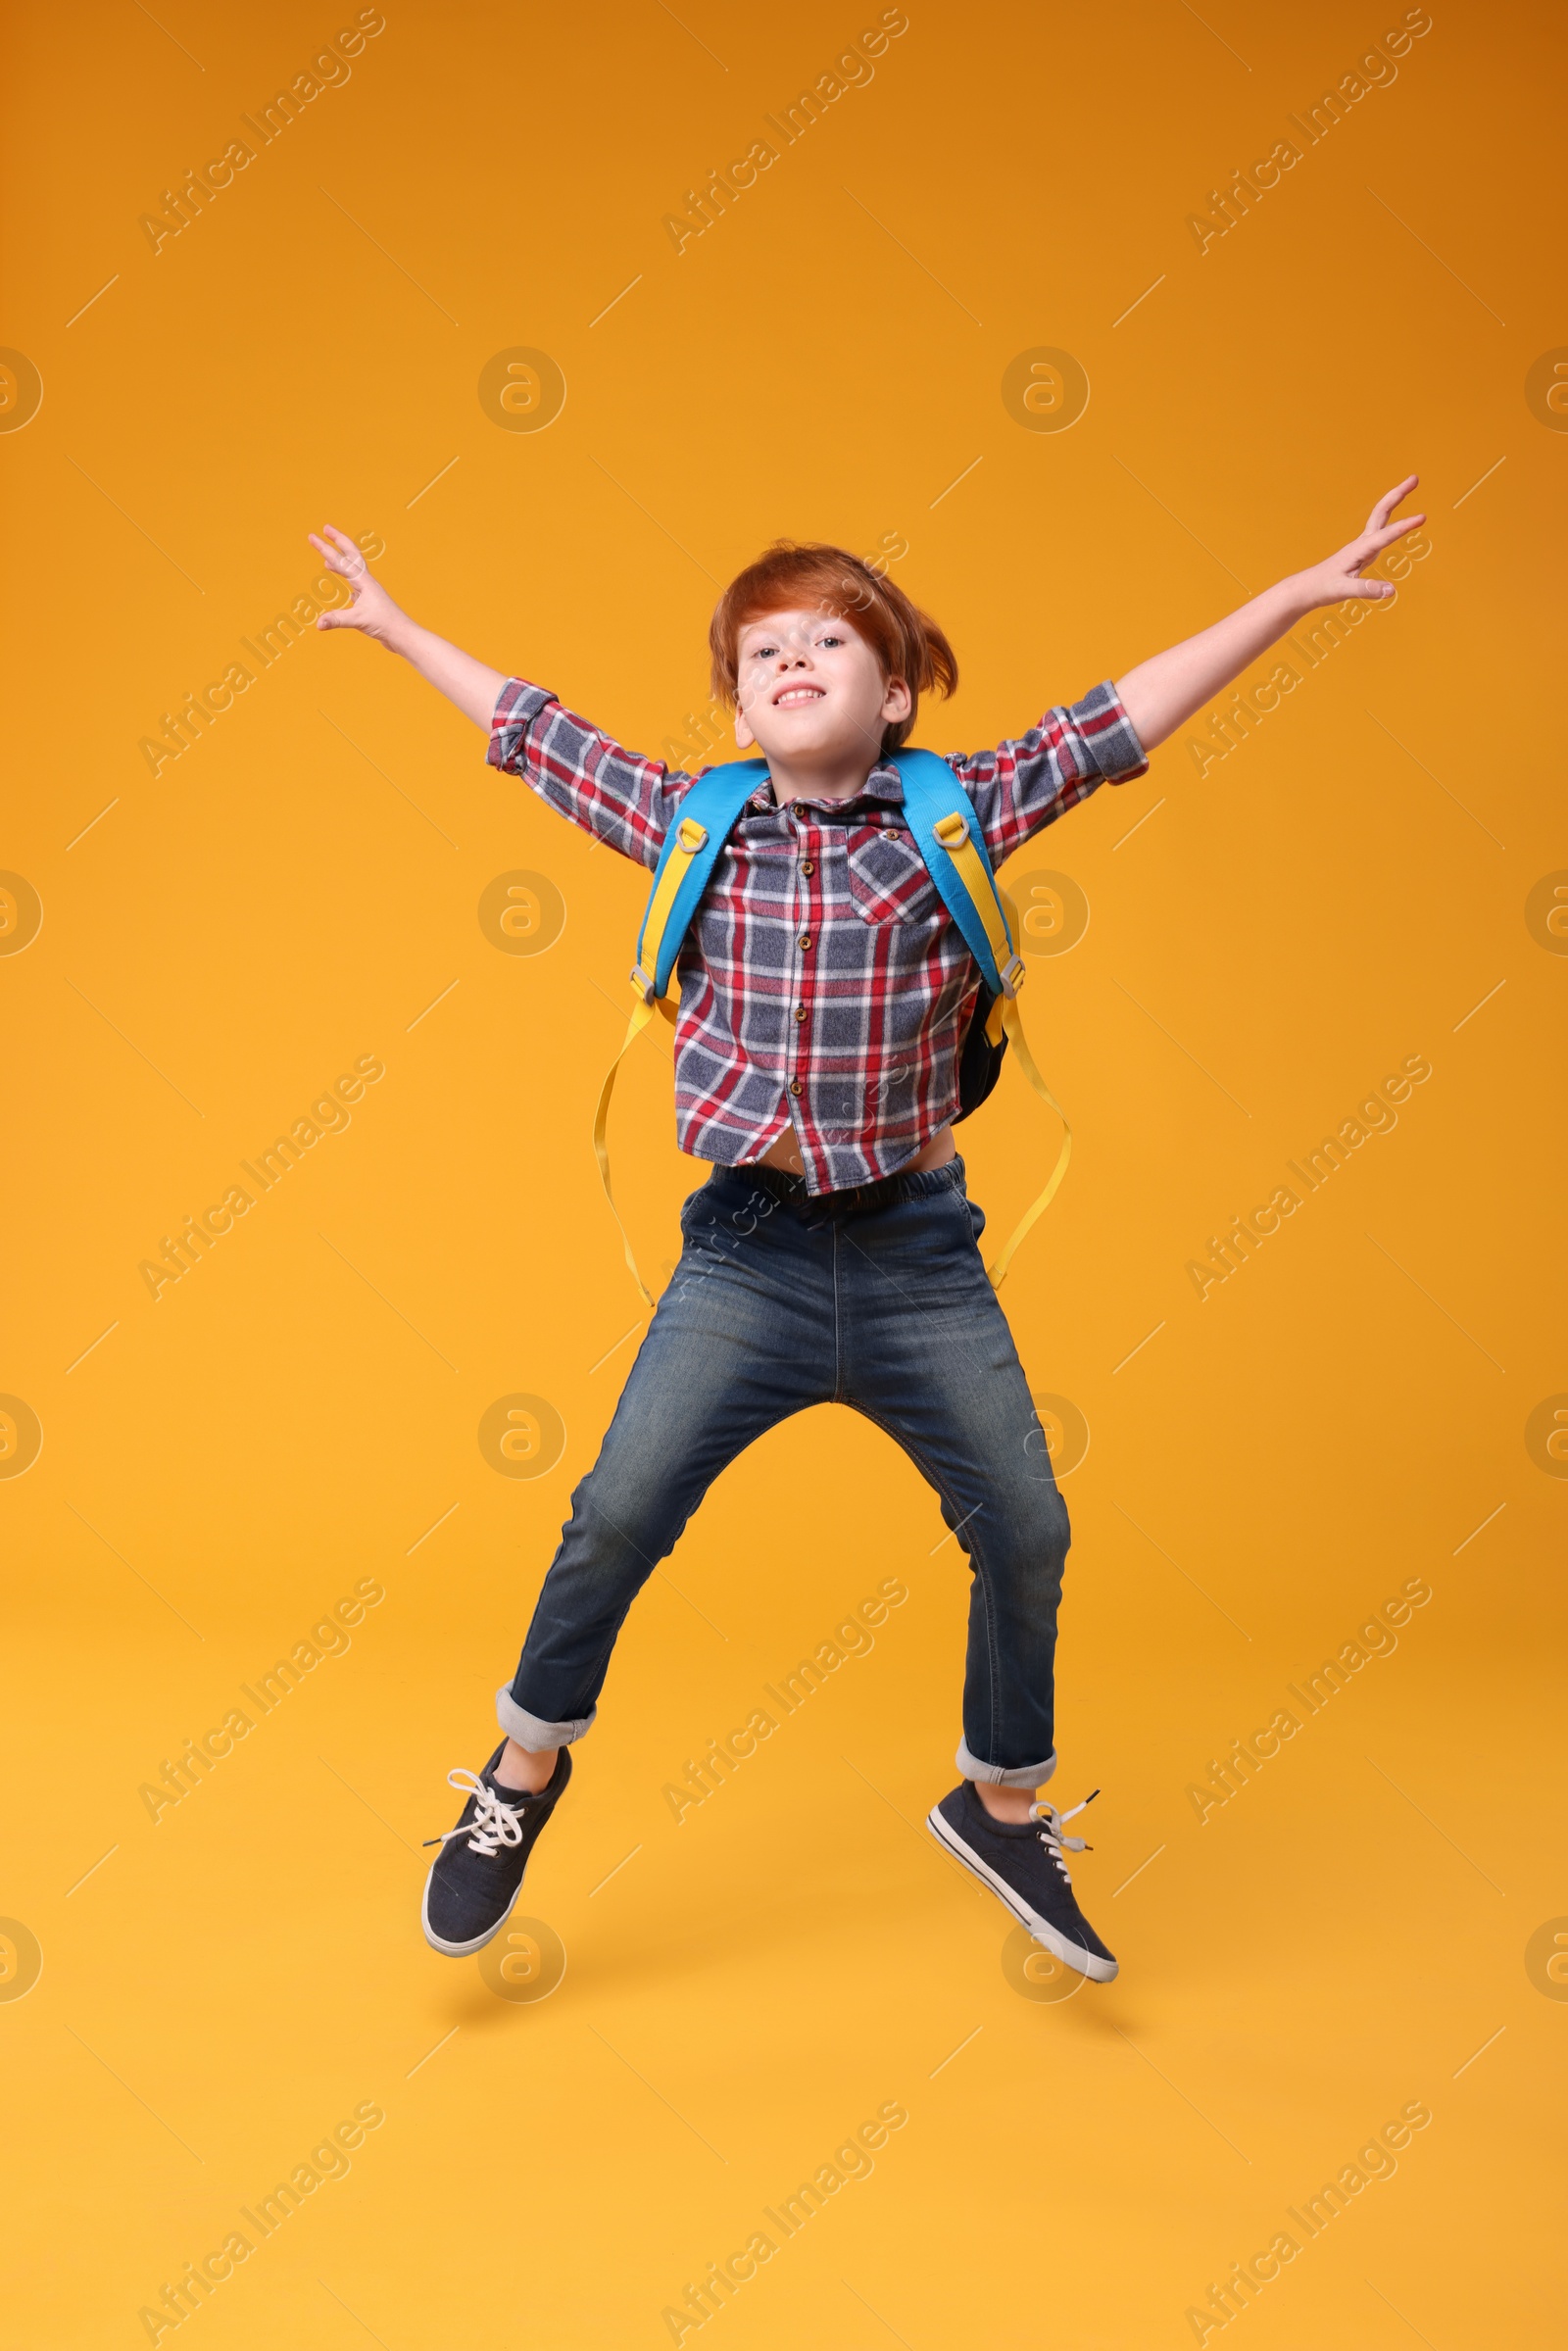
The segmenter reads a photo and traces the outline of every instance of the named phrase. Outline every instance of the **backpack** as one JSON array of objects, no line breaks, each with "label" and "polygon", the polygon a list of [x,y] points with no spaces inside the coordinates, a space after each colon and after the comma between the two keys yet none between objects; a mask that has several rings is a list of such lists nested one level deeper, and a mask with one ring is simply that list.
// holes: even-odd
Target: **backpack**
[{"label": "backpack", "polygon": [[[981,1104],[994,1088],[1009,1043],[1034,1089],[1061,1121],[1064,1141],[1046,1186],[1015,1229],[988,1276],[999,1289],[1017,1248],[1054,1197],[1065,1172],[1071,1151],[1071,1128],[1033,1061],[1017,1011],[1015,995],[1025,975],[970,800],[946,760],[929,751],[905,749],[892,756],[904,789],[906,817],[933,883],[980,968],[982,983],[960,1059],[958,1122]],[[627,1267],[648,1306],[655,1302],[640,1275],[611,1189],[607,1136],[609,1106],[619,1062],[657,1010],[673,1025],[677,1014],[667,993],[676,961],[711,871],[745,804],[768,774],[767,761],[756,758],[710,768],[693,784],[662,846],[639,935],[631,982],[636,998],[624,1039],[603,1082],[594,1127],[594,1145],[607,1200],[621,1233]]]}]

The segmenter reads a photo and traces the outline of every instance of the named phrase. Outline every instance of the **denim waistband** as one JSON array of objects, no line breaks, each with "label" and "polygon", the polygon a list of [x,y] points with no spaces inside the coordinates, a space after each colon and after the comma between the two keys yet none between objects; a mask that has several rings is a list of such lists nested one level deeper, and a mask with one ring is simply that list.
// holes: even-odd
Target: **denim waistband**
[{"label": "denim waistband", "polygon": [[829,1216],[871,1212],[900,1202],[965,1189],[965,1174],[963,1157],[959,1155],[934,1169],[903,1171],[861,1186],[815,1194],[808,1193],[803,1176],[760,1163],[714,1169],[710,1182],[731,1179],[758,1186],[782,1202]]}]

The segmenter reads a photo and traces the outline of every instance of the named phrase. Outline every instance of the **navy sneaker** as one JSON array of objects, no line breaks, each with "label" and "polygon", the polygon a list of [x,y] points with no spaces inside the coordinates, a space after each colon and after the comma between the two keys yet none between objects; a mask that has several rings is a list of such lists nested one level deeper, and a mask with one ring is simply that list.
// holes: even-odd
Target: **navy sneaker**
[{"label": "navy sneaker", "polygon": [[1074,1896],[1063,1849],[1086,1850],[1084,1839],[1063,1835],[1063,1823],[1084,1808],[1079,1804],[1063,1815],[1048,1804],[1035,1804],[1030,1822],[1010,1825],[988,1814],[970,1782],[964,1781],[931,1810],[927,1824],[940,1842],[1000,1897],[1032,1935],[1065,1964],[1095,1982],[1109,1982],[1119,1973],[1117,1961],[1085,1919]]},{"label": "navy sneaker", "polygon": [[515,1905],[533,1844],[565,1788],[571,1770],[569,1748],[561,1747],[551,1781],[536,1794],[501,1786],[492,1776],[506,1746],[503,1740],[478,1778],[461,1767],[448,1773],[449,1784],[468,1792],[458,1826],[436,1840],[443,1847],[426,1880],[421,1921],[427,1941],[444,1955],[466,1956],[482,1948],[500,1930]]}]

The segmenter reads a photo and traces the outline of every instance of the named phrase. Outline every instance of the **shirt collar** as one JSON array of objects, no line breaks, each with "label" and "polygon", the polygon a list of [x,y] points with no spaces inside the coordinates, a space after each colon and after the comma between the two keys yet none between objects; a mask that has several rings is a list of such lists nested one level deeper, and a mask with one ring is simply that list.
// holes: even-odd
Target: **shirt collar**
[{"label": "shirt collar", "polygon": [[[818,799],[804,795],[788,805],[810,808],[830,816],[845,812],[870,800],[902,808],[905,796],[898,769],[891,760],[883,760],[873,768],[861,792],[847,799]],[[782,812],[769,776],[753,794],[748,806],[760,811]]]}]

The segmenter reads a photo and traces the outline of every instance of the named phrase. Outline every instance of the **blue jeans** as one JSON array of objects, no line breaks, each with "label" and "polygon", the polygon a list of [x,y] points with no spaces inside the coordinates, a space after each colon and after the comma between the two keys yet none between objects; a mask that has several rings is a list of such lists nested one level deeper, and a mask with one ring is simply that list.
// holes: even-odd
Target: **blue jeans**
[{"label": "blue jeans", "polygon": [[1042,1784],[1054,1770],[1054,1652],[1069,1523],[1019,1360],[977,1247],[985,1216],[965,1196],[962,1161],[891,1178],[861,1194],[809,1197],[798,1181],[766,1168],[717,1169],[682,1207],[683,1253],[643,1342],[595,1466],[573,1492],[571,1516],[540,1592],[514,1680],[497,1695],[501,1727],[533,1750],[577,1740],[590,1727],[614,1641],[637,1592],[674,1545],[712,1481],[751,1442],[793,1413],[831,1400],[858,1410],[899,1442],[932,1488],[972,1570],[959,1771],[967,1779],[1025,1788]]}]

